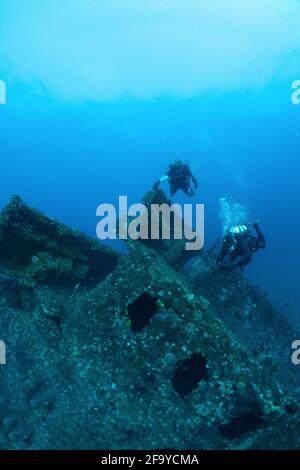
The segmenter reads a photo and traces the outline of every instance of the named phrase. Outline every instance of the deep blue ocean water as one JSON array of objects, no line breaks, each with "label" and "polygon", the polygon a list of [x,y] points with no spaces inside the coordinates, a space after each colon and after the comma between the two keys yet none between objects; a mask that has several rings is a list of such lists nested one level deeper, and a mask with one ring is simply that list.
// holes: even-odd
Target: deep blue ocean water
[{"label": "deep blue ocean water", "polygon": [[[1,58],[0,79],[5,80],[7,88],[7,104],[0,107],[0,171],[1,177],[0,206],[4,206],[11,194],[19,194],[30,204],[65,223],[95,237],[96,207],[103,202],[116,203],[119,195],[128,195],[130,202],[139,202],[142,196],[165,171],[169,163],[178,158],[189,161],[192,169],[199,181],[199,189],[193,202],[205,203],[205,221],[206,249],[223,232],[219,215],[219,198],[226,195],[249,207],[249,223],[260,217],[267,240],[267,248],[256,254],[252,264],[244,270],[248,277],[268,291],[271,300],[287,314],[296,318],[300,311],[299,235],[300,231],[299,209],[300,197],[299,185],[300,171],[300,107],[291,103],[291,84],[300,74],[290,73],[285,79],[274,77],[261,86],[227,90],[216,88],[212,91],[201,90],[188,96],[177,96],[165,89],[154,97],[136,97],[128,95],[106,100],[86,98],[64,100],[50,90],[48,84],[33,75],[25,78],[16,72],[8,57]],[[175,199],[179,202],[191,202],[179,192]],[[13,21],[10,16],[3,37]]]}]

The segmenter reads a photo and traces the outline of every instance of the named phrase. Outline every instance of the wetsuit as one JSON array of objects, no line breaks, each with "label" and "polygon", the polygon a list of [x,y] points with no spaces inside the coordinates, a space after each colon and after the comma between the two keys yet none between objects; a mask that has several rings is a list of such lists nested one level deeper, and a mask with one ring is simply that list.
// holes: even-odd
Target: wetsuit
[{"label": "wetsuit", "polygon": [[[260,249],[264,248],[266,245],[266,241],[264,236],[262,233],[258,224],[252,224],[256,231],[257,237],[253,236],[248,232],[244,235],[233,239],[228,235],[224,237],[223,245],[220,253],[217,258],[217,263],[220,268],[224,270],[233,271],[238,268],[240,268],[247,265],[251,262],[253,254]],[[235,262],[236,257],[241,259],[239,261],[229,266],[221,265],[226,256],[230,255],[231,261]]]},{"label": "wetsuit", "polygon": [[193,175],[188,165],[186,164],[181,166],[171,165],[166,175],[156,182],[153,188],[155,190],[157,190],[161,182],[165,181],[169,181],[171,194],[172,198],[176,193],[180,188],[184,193],[190,197],[194,196],[195,193],[191,186],[191,180],[193,183],[196,190],[198,188],[198,184],[196,179]]}]

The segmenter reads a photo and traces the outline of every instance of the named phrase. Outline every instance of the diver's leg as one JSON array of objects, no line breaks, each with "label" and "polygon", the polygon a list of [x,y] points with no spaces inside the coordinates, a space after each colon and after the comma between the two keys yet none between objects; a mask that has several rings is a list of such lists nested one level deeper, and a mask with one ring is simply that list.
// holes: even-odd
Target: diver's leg
[{"label": "diver's leg", "polygon": [[255,229],[257,234],[258,241],[260,246],[260,248],[264,248],[266,245],[266,240],[264,236],[261,231],[259,226],[258,223],[256,223],[252,225]]},{"label": "diver's leg", "polygon": [[170,190],[172,198],[175,194],[176,194],[177,190],[176,186],[174,184],[170,183]]},{"label": "diver's leg", "polygon": [[190,187],[183,187],[182,190],[187,196],[192,197],[195,195],[195,191],[189,186]]}]

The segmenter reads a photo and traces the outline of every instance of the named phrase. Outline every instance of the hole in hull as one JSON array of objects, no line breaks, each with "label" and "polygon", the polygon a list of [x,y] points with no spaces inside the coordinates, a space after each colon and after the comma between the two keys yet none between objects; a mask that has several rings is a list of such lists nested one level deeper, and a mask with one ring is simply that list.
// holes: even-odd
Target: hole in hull
[{"label": "hole in hull", "polygon": [[153,297],[146,293],[145,293],[138,297],[136,301],[129,305],[128,310],[128,315],[131,322],[131,328],[132,332],[137,333],[143,330],[144,327],[148,325],[158,309],[157,302],[156,298]]},{"label": "hole in hull", "polygon": [[199,383],[202,381],[208,382],[209,378],[208,370],[207,366],[207,362],[204,356],[199,353],[197,353],[184,360],[177,363],[175,373],[172,382],[173,389],[183,398],[185,397],[198,387]]},{"label": "hole in hull", "polygon": [[227,424],[223,425],[219,427],[219,431],[222,437],[228,440],[232,440],[240,437],[255,430],[260,426],[261,422],[261,412],[248,411],[248,412],[241,414],[234,418]]}]

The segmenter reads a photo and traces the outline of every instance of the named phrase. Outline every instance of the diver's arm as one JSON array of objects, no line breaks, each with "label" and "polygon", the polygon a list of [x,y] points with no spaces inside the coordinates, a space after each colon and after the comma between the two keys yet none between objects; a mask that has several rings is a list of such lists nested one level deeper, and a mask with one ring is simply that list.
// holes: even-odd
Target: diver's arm
[{"label": "diver's arm", "polygon": [[193,174],[191,174],[191,178],[194,185],[195,189],[198,189],[198,182],[196,178],[195,178]]},{"label": "diver's arm", "polygon": [[246,256],[242,258],[239,262],[234,265],[233,270],[244,267],[244,266],[248,265],[251,261],[252,260],[252,256],[250,255],[248,256]]},{"label": "diver's arm", "polygon": [[153,188],[154,191],[157,191],[161,183],[168,181],[169,181],[169,176],[167,175],[162,176],[154,185]]},{"label": "diver's arm", "polygon": [[159,181],[161,183],[169,181],[170,177],[167,173],[166,175],[162,176]]},{"label": "diver's arm", "polygon": [[217,266],[223,271],[227,272],[231,272],[235,270],[237,268],[231,263],[223,263],[224,258],[226,257],[226,252],[224,257],[223,255],[220,259],[219,256],[216,261],[217,262]]},{"label": "diver's arm", "polygon": [[252,259],[252,254],[249,246],[247,240],[244,240],[241,244],[244,254],[242,257],[242,259],[233,266],[233,270],[244,267],[250,263]]},{"label": "diver's arm", "polygon": [[224,258],[223,254],[222,253],[222,252],[217,256],[216,261],[217,264],[220,268],[221,266],[221,264]]},{"label": "diver's arm", "polygon": [[261,231],[259,226],[258,223],[254,223],[253,226],[255,228],[257,235],[257,237],[260,249],[261,248],[265,248],[266,246],[266,240],[264,236]]},{"label": "diver's arm", "polygon": [[219,267],[221,267],[222,262],[226,256],[227,255],[227,251],[223,248],[222,248],[219,254],[216,259],[216,262]]}]

